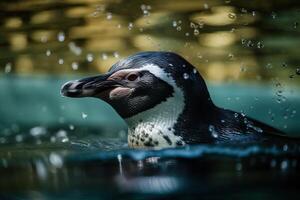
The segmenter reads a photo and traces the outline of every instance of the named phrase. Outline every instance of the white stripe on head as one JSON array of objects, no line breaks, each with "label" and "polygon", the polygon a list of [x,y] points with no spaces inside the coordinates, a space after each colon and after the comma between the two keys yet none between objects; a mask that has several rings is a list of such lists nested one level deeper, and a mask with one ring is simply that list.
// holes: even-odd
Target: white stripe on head
[{"label": "white stripe on head", "polygon": [[[136,142],[137,135],[140,139],[144,133],[148,134],[152,139],[159,142],[159,147],[176,146],[176,141],[182,141],[182,137],[174,135],[174,130],[173,128],[177,121],[180,115],[183,111],[185,105],[184,98],[184,94],[182,90],[178,87],[175,81],[170,74],[166,72],[158,66],[153,64],[148,64],[136,69],[124,69],[124,71],[148,71],[155,76],[166,82],[173,87],[174,90],[173,95],[154,107],[143,112],[137,114],[129,118],[125,119],[128,125],[129,129],[129,136],[128,134],[129,145],[133,146],[143,146],[143,144],[140,140],[138,145],[131,143],[131,139],[135,139]],[[168,136],[171,142],[171,144],[163,137]]]}]

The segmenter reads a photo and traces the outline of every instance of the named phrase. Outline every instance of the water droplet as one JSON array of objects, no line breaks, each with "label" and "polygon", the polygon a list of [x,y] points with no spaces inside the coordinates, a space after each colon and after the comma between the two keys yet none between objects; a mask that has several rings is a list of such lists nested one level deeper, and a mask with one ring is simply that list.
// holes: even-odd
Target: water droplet
[{"label": "water droplet", "polygon": [[276,167],[277,162],[276,161],[275,159],[272,159],[270,164],[272,168]]},{"label": "water droplet", "polygon": [[60,58],[58,61],[58,62],[60,65],[64,64],[64,59]]},{"label": "water droplet", "polygon": [[82,112],[82,118],[85,119],[89,116],[87,114]]},{"label": "water droplet", "polygon": [[238,162],[240,163],[237,163],[235,167],[237,171],[241,171],[242,169],[242,163]]},{"label": "water droplet", "polygon": [[133,23],[130,22],[128,25],[128,29],[131,30],[132,30],[133,26]]},{"label": "water droplet", "polygon": [[70,123],[69,128],[70,130],[74,130],[75,128],[75,126],[71,124]]},{"label": "water droplet", "polygon": [[185,80],[189,78],[189,76],[186,72],[185,74],[184,72],[183,77]]},{"label": "water droplet", "polygon": [[29,130],[31,131],[29,131],[31,136],[36,137],[43,135],[44,135],[48,132],[47,131],[45,127],[37,126],[38,127],[34,127]]},{"label": "water droplet", "polygon": [[46,56],[50,56],[51,54],[51,50],[48,49],[46,52]]},{"label": "water droplet", "polygon": [[42,35],[41,40],[42,43],[46,43],[48,40],[49,39],[45,36],[43,36]]},{"label": "water droplet", "polygon": [[106,14],[106,18],[107,20],[111,20],[112,18],[112,13],[109,12]]},{"label": "water droplet", "polygon": [[64,130],[60,130],[56,133],[56,137],[67,137],[67,132]]},{"label": "water droplet", "polygon": [[199,35],[199,30],[198,29],[194,29],[194,34],[195,36]]},{"label": "water droplet", "polygon": [[293,27],[296,29],[298,26],[298,22],[294,22]]},{"label": "water droplet", "polygon": [[105,53],[102,54],[102,59],[105,60],[108,58],[107,54]]},{"label": "water droplet", "polygon": [[59,32],[57,36],[57,38],[59,42],[63,42],[65,39],[65,33],[63,32]]},{"label": "water droplet", "polygon": [[248,12],[247,9],[243,8],[241,8],[241,12],[243,13],[247,13]]},{"label": "water droplet", "polygon": [[86,58],[88,62],[92,62],[94,59],[93,54],[90,53],[86,55]]},{"label": "water droplet", "polygon": [[16,135],[15,138],[16,142],[22,142],[23,140],[23,136],[19,134],[20,135]]},{"label": "water droplet", "polygon": [[231,61],[234,57],[235,56],[231,53],[229,53],[228,56]]},{"label": "water droplet", "polygon": [[43,162],[39,161],[36,161],[35,163],[36,171],[38,178],[43,179],[41,180],[45,180],[47,177],[47,171],[45,166]]},{"label": "water droplet", "polygon": [[283,160],[280,165],[282,170],[286,170],[288,167],[288,161],[287,160]]},{"label": "water droplet", "polygon": [[173,21],[172,24],[173,27],[177,27],[177,22],[175,21]]},{"label": "water droplet", "polygon": [[61,157],[61,156],[56,153],[51,153],[49,156],[49,162],[54,166],[58,168],[61,168],[63,165],[63,161]]},{"label": "water droplet", "polygon": [[77,62],[72,62],[71,66],[73,70],[77,70],[79,66]]},{"label": "water droplet", "polygon": [[209,125],[208,129],[212,136],[212,137],[217,138],[218,138],[218,134],[217,131],[216,131],[214,126],[213,125]]},{"label": "water droplet", "polygon": [[6,63],[4,70],[5,73],[10,73],[12,69],[12,65],[9,61],[8,63]]},{"label": "water droplet", "polygon": [[119,56],[118,52],[114,52],[113,55],[115,58],[119,58]]},{"label": "water droplet", "polygon": [[82,49],[80,47],[76,46],[77,45],[73,42],[70,42],[68,45],[71,52],[77,55],[80,55],[82,53]]},{"label": "water droplet", "polygon": [[241,72],[243,72],[247,71],[247,67],[243,66],[241,66],[240,69]]},{"label": "water droplet", "polygon": [[229,13],[228,16],[230,19],[236,19],[236,14],[234,13]]}]

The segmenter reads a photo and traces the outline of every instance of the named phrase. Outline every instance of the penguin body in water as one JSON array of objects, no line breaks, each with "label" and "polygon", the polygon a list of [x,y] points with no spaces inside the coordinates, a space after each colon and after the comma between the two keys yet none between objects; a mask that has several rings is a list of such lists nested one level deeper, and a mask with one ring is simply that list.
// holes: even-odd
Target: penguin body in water
[{"label": "penguin body in water", "polygon": [[248,117],[243,114],[217,107],[211,100],[207,87],[204,80],[194,66],[177,54],[169,52],[142,52],[119,61],[105,74],[68,82],[62,86],[61,92],[64,96],[73,97],[95,97],[103,100],[112,106],[116,111],[126,122],[128,126],[128,144],[132,147],[169,147],[182,146],[186,144],[197,144],[202,143],[217,144],[232,143],[236,144],[247,143],[257,143],[281,140],[285,134],[270,126]]}]

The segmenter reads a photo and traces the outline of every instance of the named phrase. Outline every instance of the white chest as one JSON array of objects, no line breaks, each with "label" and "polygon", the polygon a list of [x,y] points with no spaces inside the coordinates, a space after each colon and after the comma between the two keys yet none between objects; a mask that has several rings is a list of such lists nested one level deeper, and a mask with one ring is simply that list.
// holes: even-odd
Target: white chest
[{"label": "white chest", "polygon": [[165,126],[161,126],[156,124],[147,122],[143,123],[141,122],[135,127],[129,127],[128,130],[128,143],[130,147],[134,147],[149,148],[149,147],[160,148],[168,147],[183,146],[184,142],[181,137],[174,134],[173,132],[173,128]]}]

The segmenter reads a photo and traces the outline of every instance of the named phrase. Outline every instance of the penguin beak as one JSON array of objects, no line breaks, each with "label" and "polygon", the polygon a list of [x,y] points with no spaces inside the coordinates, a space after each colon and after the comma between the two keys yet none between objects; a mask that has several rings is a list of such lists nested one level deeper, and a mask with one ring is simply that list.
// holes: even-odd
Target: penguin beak
[{"label": "penguin beak", "polygon": [[109,75],[111,74],[105,74],[103,75],[89,77],[78,80],[70,81],[64,84],[61,89],[61,93],[63,96],[76,98],[83,97],[101,97],[114,88],[119,86],[119,85],[116,81],[112,80],[108,80]]}]

